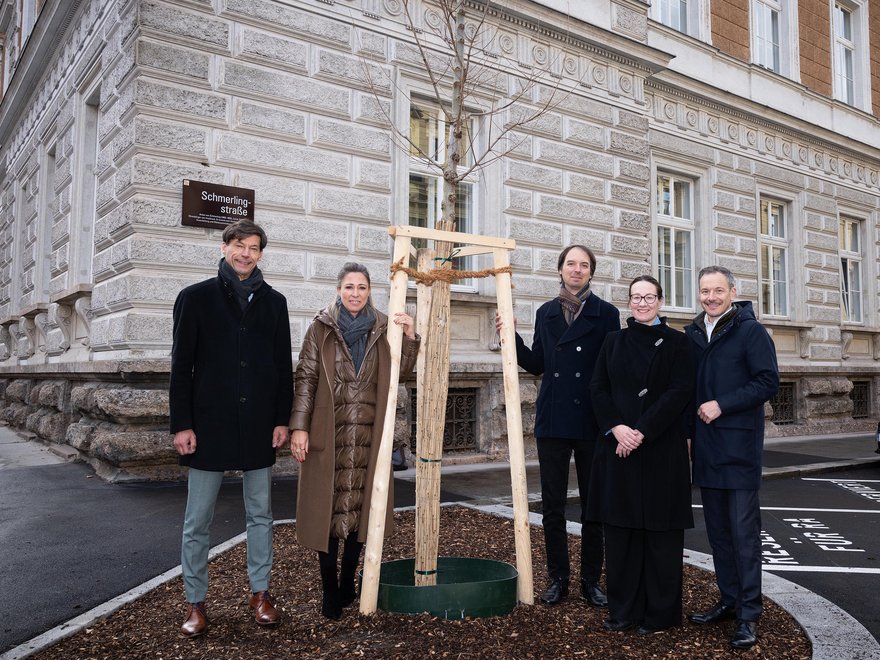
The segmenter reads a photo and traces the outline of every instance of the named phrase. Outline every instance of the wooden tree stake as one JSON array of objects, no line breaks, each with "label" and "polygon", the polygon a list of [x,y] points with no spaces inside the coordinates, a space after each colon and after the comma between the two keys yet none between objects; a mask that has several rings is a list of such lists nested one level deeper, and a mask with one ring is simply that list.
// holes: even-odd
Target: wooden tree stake
[{"label": "wooden tree stake", "polygon": [[[502,319],[501,344],[506,416],[514,516],[514,526],[518,576],[518,598],[520,602],[530,605],[534,603],[534,594],[530,535],[528,519],[528,499],[522,429],[521,406],[517,365],[513,309],[510,273],[499,273],[496,277],[496,293],[498,309]],[[509,265],[508,250],[494,249],[494,268],[501,268]]]},{"label": "wooden tree stake", "polygon": [[[396,415],[403,332],[401,326],[389,321],[387,335],[390,348],[391,368],[388,397],[371,496],[368,534],[365,552],[363,577],[360,600],[360,613],[371,614],[376,611],[389,486],[391,475],[391,458]],[[396,271],[392,278],[389,302],[389,319],[393,319],[396,312],[404,312],[408,276],[403,271]],[[393,258],[395,263],[409,254],[410,238],[398,235],[395,239]]]}]

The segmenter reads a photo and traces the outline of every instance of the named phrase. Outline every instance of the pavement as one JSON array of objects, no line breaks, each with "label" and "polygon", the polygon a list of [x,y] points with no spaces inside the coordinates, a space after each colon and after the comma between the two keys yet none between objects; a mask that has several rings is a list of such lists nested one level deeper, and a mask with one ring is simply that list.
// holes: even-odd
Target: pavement
[{"label": "pavement", "polygon": [[[0,555],[0,581],[4,596],[0,601],[0,660],[11,660],[26,657],[103,618],[157,586],[179,575],[179,542],[186,491],[184,483],[107,484],[98,478],[89,466],[71,461],[66,447],[49,447],[0,426]],[[847,657],[880,659],[880,642],[860,623],[837,605],[806,589],[765,570],[763,593],[791,613],[804,629],[813,644],[814,660]],[[880,466],[873,434],[843,434],[835,436],[766,439],[764,480]],[[443,466],[441,501],[459,502],[496,515],[511,516],[509,464],[484,462]],[[240,485],[230,478],[221,489],[212,530],[213,555],[244,540]],[[295,514],[296,479],[280,477],[273,484],[273,509],[277,522],[292,520]],[[395,507],[411,506],[414,501],[415,469],[395,473]],[[530,501],[538,502],[540,490],[537,462],[529,461],[526,472]],[[687,548],[684,561],[712,571],[711,556]],[[579,524],[569,523],[569,532],[579,534]],[[540,524],[540,514],[531,513],[531,523]]]}]

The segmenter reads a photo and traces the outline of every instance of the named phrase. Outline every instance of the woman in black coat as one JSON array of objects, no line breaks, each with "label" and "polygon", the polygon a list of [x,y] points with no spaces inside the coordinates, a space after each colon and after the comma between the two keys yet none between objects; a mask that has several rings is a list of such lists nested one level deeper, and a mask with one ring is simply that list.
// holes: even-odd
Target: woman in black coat
[{"label": "woman in black coat", "polygon": [[662,288],[655,278],[641,275],[630,284],[630,317],[624,330],[608,334],[598,357],[591,384],[592,400],[600,434],[595,453],[588,499],[588,514],[604,524],[609,617],[604,626],[611,630],[623,630],[639,624],[638,632],[647,635],[681,623],[683,530],[694,526],[691,508],[689,458],[683,417],[693,393],[693,377],[688,342],[684,334],[668,327],[658,314],[662,301]]}]

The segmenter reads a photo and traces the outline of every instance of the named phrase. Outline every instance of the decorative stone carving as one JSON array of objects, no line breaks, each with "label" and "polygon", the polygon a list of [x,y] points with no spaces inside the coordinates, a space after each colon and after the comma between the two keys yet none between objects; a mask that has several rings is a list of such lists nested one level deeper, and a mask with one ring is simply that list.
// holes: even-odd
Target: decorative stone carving
[{"label": "decorative stone carving", "polygon": [[62,338],[57,347],[49,351],[52,354],[61,354],[70,348],[73,329],[73,310],[70,305],[55,303],[49,306],[49,319],[61,332]]},{"label": "decorative stone carving", "polygon": [[845,331],[841,333],[841,359],[846,360],[850,358],[849,351],[850,346],[853,340],[853,333],[851,332]]},{"label": "decorative stone carving", "polygon": [[497,352],[501,350],[500,335],[495,326],[495,311],[493,309],[488,311],[489,331],[489,335],[490,339],[488,347],[490,351]]},{"label": "decorative stone carving", "polygon": [[82,321],[86,331],[85,336],[82,342],[84,346],[88,347],[90,343],[89,339],[91,318],[91,296],[84,296],[76,300],[74,304],[74,308],[77,314]]},{"label": "decorative stone carving", "polygon": [[798,343],[800,350],[800,356],[803,360],[809,358],[809,336],[810,328],[801,328],[798,333]]},{"label": "decorative stone carving", "polygon": [[8,328],[5,324],[0,327],[0,361],[4,361],[9,358],[13,352],[12,347],[12,341],[13,341]]},{"label": "decorative stone carving", "polygon": [[32,318],[22,317],[19,323],[20,338],[26,338],[25,342],[19,342],[19,357],[24,358],[29,358],[33,356],[36,350],[37,344],[36,331],[36,325]]},{"label": "decorative stone carving", "polygon": [[48,334],[50,327],[50,322],[48,313],[42,311],[33,318],[36,329],[36,337],[35,350],[46,352],[48,347]]}]

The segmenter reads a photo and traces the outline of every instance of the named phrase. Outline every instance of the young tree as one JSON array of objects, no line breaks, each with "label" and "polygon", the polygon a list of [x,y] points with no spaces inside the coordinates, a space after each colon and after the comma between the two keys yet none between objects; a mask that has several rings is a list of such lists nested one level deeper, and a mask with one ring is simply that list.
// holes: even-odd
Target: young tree
[{"label": "young tree", "polygon": [[[496,30],[488,23],[490,3],[485,0],[436,0],[429,6],[417,0],[402,0],[406,26],[412,36],[416,57],[432,91],[434,104],[441,110],[445,131],[442,147],[434,153],[388,117],[396,145],[442,174],[441,212],[434,225],[437,230],[453,232],[459,227],[458,198],[462,183],[473,172],[506,155],[522,138],[515,131],[532,125],[566,98],[569,92],[562,88],[564,77],[550,75],[555,63],[547,59],[541,67],[525,68],[501,55]],[[419,287],[419,327],[423,337],[423,351],[418,368],[417,411],[418,418],[417,443],[416,547],[415,580],[417,585],[435,584],[439,533],[439,510],[440,470],[448,386],[450,289],[449,279],[437,279],[431,286]],[[419,271],[434,263],[434,269],[452,269],[452,243],[437,241],[431,251],[420,250]],[[431,20],[424,21],[415,13],[426,7]],[[542,93],[539,102],[533,98],[539,88]],[[568,85],[576,85],[578,81],[569,79]],[[365,64],[368,81],[371,72]]]}]

